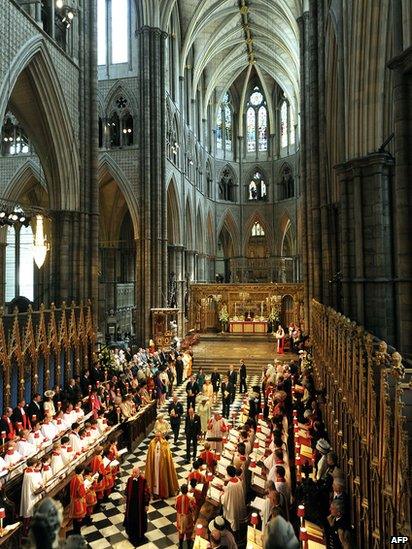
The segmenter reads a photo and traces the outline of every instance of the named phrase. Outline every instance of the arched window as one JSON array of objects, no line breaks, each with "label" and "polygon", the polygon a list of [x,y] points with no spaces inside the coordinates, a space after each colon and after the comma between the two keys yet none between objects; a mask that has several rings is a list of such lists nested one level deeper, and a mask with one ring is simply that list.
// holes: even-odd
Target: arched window
[{"label": "arched window", "polygon": [[282,103],[280,111],[280,142],[281,148],[287,147],[288,143],[288,105],[285,99]]},{"label": "arched window", "polygon": [[268,119],[266,102],[264,96],[260,90],[259,86],[255,86],[251,94],[247,103],[246,114],[246,132],[247,152],[263,151],[267,151],[268,145]]},{"label": "arched window", "polygon": [[248,191],[249,189],[249,200],[265,200],[267,197],[267,190],[263,175],[259,170],[256,170],[251,181],[250,180]]},{"label": "arched window", "polygon": [[133,145],[133,118],[130,113],[126,113],[122,118],[121,123],[122,121],[122,145],[127,146]]},{"label": "arched window", "polygon": [[34,270],[33,247],[33,232],[31,226],[19,225],[7,228],[6,249],[6,271],[5,294],[5,301],[9,302],[18,296],[23,296],[33,302],[34,296]]},{"label": "arched window", "polygon": [[110,145],[110,147],[119,147],[120,145],[120,122],[118,114],[115,111],[109,119],[108,125],[109,129]]},{"label": "arched window", "polygon": [[219,199],[234,202],[235,200],[235,193],[233,175],[230,169],[225,168],[222,173],[219,183]]},{"label": "arched window", "polygon": [[259,222],[257,221],[255,221],[252,227],[251,233],[252,237],[256,237],[265,236],[265,233],[263,228]]},{"label": "arched window", "polygon": [[295,122],[292,108],[289,107],[289,144],[291,145],[295,144]]},{"label": "arched window", "polygon": [[30,152],[29,141],[22,127],[12,113],[7,113],[4,119],[1,136],[2,146],[2,155],[16,155],[29,154]]},{"label": "arched window", "polygon": [[286,164],[283,168],[281,172],[280,193],[280,199],[282,200],[294,197],[295,195],[294,180],[292,171],[289,165]]},{"label": "arched window", "polygon": [[231,101],[229,93],[226,93],[221,104],[220,104],[217,115],[216,134],[216,145],[218,150],[222,150],[224,153],[232,151],[232,143],[233,127],[232,114]]},{"label": "arched window", "polygon": [[130,0],[97,0],[97,34],[98,56],[98,65],[104,65],[108,63],[115,64],[124,63],[128,62],[129,56],[129,30]]}]

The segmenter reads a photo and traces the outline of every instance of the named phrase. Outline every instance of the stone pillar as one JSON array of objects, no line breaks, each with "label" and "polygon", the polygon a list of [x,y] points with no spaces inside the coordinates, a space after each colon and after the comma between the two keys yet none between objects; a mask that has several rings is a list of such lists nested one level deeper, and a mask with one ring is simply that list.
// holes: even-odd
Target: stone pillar
[{"label": "stone pillar", "polygon": [[385,153],[373,153],[368,156],[351,160],[336,167],[340,183],[340,212],[341,226],[340,239],[343,293],[342,311],[345,315],[363,325],[374,334],[392,344],[396,345],[395,332],[396,323],[394,301],[394,267],[392,243],[392,227],[391,188],[394,161],[391,156]]},{"label": "stone pillar", "polygon": [[142,343],[147,342],[151,334],[150,307],[165,307],[167,299],[167,247],[165,158],[166,154],[165,139],[165,39],[167,34],[157,28],[143,26],[137,32],[137,50],[139,54],[139,69],[138,73],[139,83],[140,114],[139,123],[139,166],[140,184],[139,195],[141,207],[139,252],[140,262],[137,277],[137,302],[138,306],[137,337]]},{"label": "stone pillar", "polygon": [[[395,154],[396,161],[394,182],[392,195],[394,218],[394,236],[393,240],[395,261],[394,267],[395,273],[395,298],[397,323],[396,330],[396,346],[403,355],[412,355],[412,247],[411,243],[412,227],[412,127],[412,47],[409,47],[390,61],[389,67],[393,72],[394,98],[393,108],[394,112]],[[394,1],[394,7],[399,8],[399,0]],[[398,48],[403,44],[397,40]],[[395,34],[398,29],[394,28]]]},{"label": "stone pillar", "polygon": [[0,267],[1,265],[0,274],[0,307],[4,307],[5,302],[6,280],[5,274],[6,268],[6,242],[0,242]]}]

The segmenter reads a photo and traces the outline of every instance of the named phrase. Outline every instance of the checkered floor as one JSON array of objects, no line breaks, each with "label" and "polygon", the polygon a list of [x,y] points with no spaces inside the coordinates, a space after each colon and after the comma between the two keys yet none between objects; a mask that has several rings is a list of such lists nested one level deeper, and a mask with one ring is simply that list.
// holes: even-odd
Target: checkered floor
[{"label": "checkered floor", "polygon": [[[122,465],[119,480],[116,487],[116,491],[111,494],[109,502],[103,505],[101,510],[92,516],[93,524],[82,528],[81,532],[87,541],[90,548],[95,549],[130,549],[134,547],[128,540],[123,524],[125,505],[124,491],[126,482],[131,473],[132,468],[137,465],[144,471],[148,445],[153,436],[152,432],[136,449],[134,453],[127,456]],[[160,500],[151,501],[148,514],[148,531],[146,535],[147,541],[138,547],[144,549],[169,548],[178,547],[178,537],[175,526],[176,512],[174,507],[175,496],[164,501]],[[186,443],[182,424],[177,446],[170,444],[180,485],[184,483],[191,466],[185,464]],[[185,408],[186,408],[185,382],[176,390]],[[231,411],[240,409],[242,402],[242,395],[237,394],[236,399],[232,406]],[[248,382],[248,387],[259,383],[258,376],[253,376]],[[221,410],[220,399],[214,408]],[[166,411],[168,400],[165,405],[161,411]]]}]

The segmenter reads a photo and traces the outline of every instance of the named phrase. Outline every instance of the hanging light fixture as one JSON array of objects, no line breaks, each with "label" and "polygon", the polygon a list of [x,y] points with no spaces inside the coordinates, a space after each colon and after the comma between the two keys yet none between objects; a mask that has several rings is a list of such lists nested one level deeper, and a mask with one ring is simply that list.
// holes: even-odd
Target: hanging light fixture
[{"label": "hanging light fixture", "polygon": [[44,221],[42,215],[36,215],[36,229],[34,237],[33,252],[33,256],[37,266],[40,269],[43,265],[46,258],[47,252],[49,248],[44,232]]}]

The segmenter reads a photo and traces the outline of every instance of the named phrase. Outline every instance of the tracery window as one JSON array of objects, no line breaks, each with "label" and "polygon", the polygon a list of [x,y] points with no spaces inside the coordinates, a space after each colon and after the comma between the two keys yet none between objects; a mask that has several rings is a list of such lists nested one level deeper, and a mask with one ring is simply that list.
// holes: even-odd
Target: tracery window
[{"label": "tracery window", "polygon": [[230,95],[227,91],[219,107],[217,115],[216,134],[216,145],[218,150],[222,150],[224,153],[233,151],[232,150],[233,122],[233,118]]},{"label": "tracery window", "polygon": [[249,200],[265,200],[267,197],[267,189],[266,184],[264,180],[263,175],[259,170],[256,170],[251,181],[250,181],[248,189],[249,191]]},{"label": "tracery window", "polygon": [[111,114],[107,122],[107,126],[109,137],[109,147],[111,148],[132,146],[134,143],[134,130],[133,117],[130,111],[128,100],[122,95],[117,97],[114,103]]},{"label": "tracery window", "polygon": [[252,237],[266,236],[263,228],[259,222],[255,221],[252,227],[251,233]]},{"label": "tracery window", "polygon": [[34,296],[34,270],[33,247],[33,232],[31,226],[19,225],[15,225],[7,228],[6,246],[6,264],[5,301],[9,302],[18,296],[23,296],[33,302]]},{"label": "tracery window", "polygon": [[288,143],[288,115],[287,117],[288,109],[288,105],[286,101],[283,101],[281,106],[280,113],[280,142],[281,148],[283,148],[287,147]]},{"label": "tracery window", "polygon": [[247,152],[263,151],[267,151],[268,145],[268,116],[266,102],[264,96],[260,90],[259,86],[255,86],[248,100],[246,108],[246,132]]},{"label": "tracery window", "polygon": [[114,64],[125,63],[129,60],[129,29],[130,7],[130,0],[97,0],[97,34],[98,56],[98,64],[101,65],[108,63]]},{"label": "tracery window", "polygon": [[281,193],[280,200],[291,198],[295,196],[294,180],[292,171],[289,165],[286,164],[283,168],[281,174],[281,180],[280,184],[281,190],[280,195]]},{"label": "tracery window", "polygon": [[234,182],[233,175],[230,169],[225,168],[222,173],[219,183],[219,199],[234,202],[235,200],[235,186]]},{"label": "tracery window", "polygon": [[28,139],[23,129],[13,114],[7,113],[4,119],[1,135],[2,149],[2,155],[13,155],[30,154],[30,148]]}]

